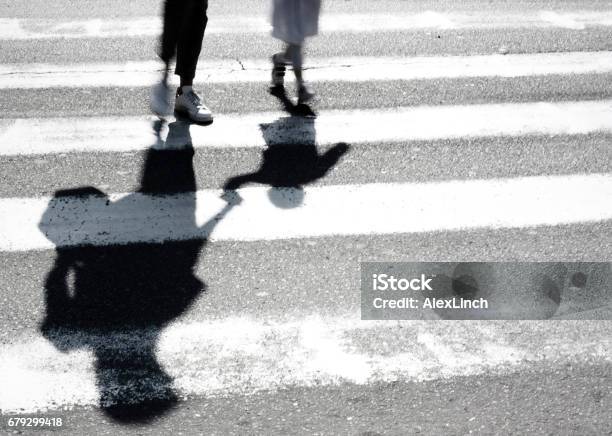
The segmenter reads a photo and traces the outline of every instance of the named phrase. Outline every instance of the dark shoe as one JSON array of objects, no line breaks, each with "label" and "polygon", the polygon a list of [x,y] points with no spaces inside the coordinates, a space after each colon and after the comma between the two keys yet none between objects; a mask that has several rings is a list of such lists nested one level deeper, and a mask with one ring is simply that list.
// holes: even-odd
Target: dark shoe
[{"label": "dark shoe", "polygon": [[284,87],[284,78],[286,70],[286,64],[279,53],[272,56],[273,69],[272,70],[272,87]]},{"label": "dark shoe", "polygon": [[299,87],[298,92],[298,104],[304,104],[312,100],[315,96],[315,93],[306,85],[304,84]]}]

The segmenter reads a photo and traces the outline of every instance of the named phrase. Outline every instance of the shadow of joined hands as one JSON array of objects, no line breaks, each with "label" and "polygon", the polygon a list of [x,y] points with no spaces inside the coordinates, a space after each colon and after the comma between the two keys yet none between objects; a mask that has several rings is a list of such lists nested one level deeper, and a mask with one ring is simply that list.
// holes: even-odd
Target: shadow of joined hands
[{"label": "shadow of joined hands", "polygon": [[224,190],[236,190],[245,185],[255,183],[267,185],[271,187],[268,193],[271,201],[277,206],[283,208],[298,207],[303,201],[304,195],[303,186],[325,177],[349,149],[349,145],[344,143],[336,144],[320,155],[316,143],[316,136],[315,119],[298,116],[282,117],[271,123],[259,125],[267,145],[262,155],[261,167],[256,171],[240,175],[229,179],[224,186]]}]

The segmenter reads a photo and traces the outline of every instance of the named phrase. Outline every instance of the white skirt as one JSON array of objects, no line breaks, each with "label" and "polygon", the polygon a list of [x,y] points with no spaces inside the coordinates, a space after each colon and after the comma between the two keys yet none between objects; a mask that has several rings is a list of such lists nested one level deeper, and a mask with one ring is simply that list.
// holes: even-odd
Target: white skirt
[{"label": "white skirt", "polygon": [[321,5],[321,0],[273,0],[272,27],[272,36],[285,42],[302,45],[306,37],[313,36],[318,33],[318,24]]}]

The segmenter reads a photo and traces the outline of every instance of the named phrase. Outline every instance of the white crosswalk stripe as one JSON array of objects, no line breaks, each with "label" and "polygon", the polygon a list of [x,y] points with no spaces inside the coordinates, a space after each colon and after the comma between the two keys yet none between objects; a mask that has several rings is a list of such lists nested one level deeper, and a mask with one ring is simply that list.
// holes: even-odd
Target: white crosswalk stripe
[{"label": "white crosswalk stripe", "polygon": [[[398,58],[376,57],[331,58],[309,59],[308,76],[310,82],[332,81],[341,82],[357,82],[477,77],[515,77],[581,74],[599,74],[612,72],[612,52],[608,51],[591,52],[457,56]],[[28,65],[0,65],[0,89],[18,88],[22,89],[94,87],[108,86],[121,87],[150,86],[158,81],[160,64],[155,62],[129,62],[124,64]],[[232,60],[200,62],[196,83],[217,84],[240,83],[265,83],[269,82],[270,68],[268,60]]]},{"label": "white crosswalk stripe", "polygon": [[156,133],[151,126],[151,119],[146,117],[115,117],[0,120],[0,155],[52,154],[69,152],[122,151],[144,150],[154,145],[158,149],[191,143],[196,148],[218,148],[263,147],[276,144],[331,144],[346,142],[354,144],[367,143],[399,143],[408,141],[507,136],[552,135],[584,135],[597,132],[612,133],[612,100],[553,103],[541,102],[536,103],[434,106],[426,106],[373,110],[339,110],[322,112],[316,120],[292,119],[281,113],[222,115],[207,130],[184,127],[175,129],[174,134],[169,140],[167,130]]},{"label": "white crosswalk stripe", "polygon": [[[469,14],[446,13],[431,11],[410,14],[406,13],[388,14],[384,13],[352,14],[333,13],[322,17],[321,32],[365,32],[406,31],[424,29],[473,29],[518,28],[527,27],[581,29],[596,26],[612,26],[612,11],[577,11],[569,13],[560,13],[549,10],[543,10],[536,14],[516,14],[500,12],[493,14],[489,12],[473,12]],[[161,23],[159,17],[138,17],[129,19],[118,19],[108,20],[100,19],[65,21],[52,21],[41,19],[0,18],[0,39],[13,40],[64,38],[157,36]],[[263,15],[255,17],[237,16],[215,17],[207,29],[207,34],[266,33],[270,32],[269,18]]]},{"label": "white crosswalk stripe", "polygon": [[[245,203],[218,224],[214,231],[206,225],[223,206],[219,191],[204,191],[161,198],[137,194],[115,194],[108,199],[103,197],[19,199],[0,199],[0,250],[50,249],[55,246],[104,245],[209,237],[213,240],[283,239],[340,235],[410,233],[490,227],[525,227],[612,220],[612,209],[607,200],[612,198],[612,175],[588,175],[582,176],[533,177],[500,180],[458,181],[424,184],[391,184],[347,185],[307,188],[304,193],[295,189],[274,192],[289,210],[271,204],[266,188],[244,188],[239,191]],[[350,219],[359,215],[359,221]]]},{"label": "white crosswalk stripe", "polygon": [[[312,386],[317,384],[374,383],[402,379],[419,381],[449,377],[477,375],[500,368],[516,371],[532,362],[547,362],[562,361],[576,364],[596,358],[610,359],[610,329],[579,328],[575,346],[567,348],[562,331],[576,327],[576,321],[557,322],[547,328],[546,333],[530,322],[515,323],[512,327],[487,323],[446,325],[432,330],[431,323],[412,322],[409,329],[398,329],[396,324],[385,322],[361,322],[351,317],[330,319],[311,317],[287,323],[265,323],[247,318],[232,318],[204,323],[176,324],[165,331],[160,341],[158,354],[161,362],[168,368],[182,394],[210,396],[226,394],[241,394],[292,386]],[[79,406],[96,405],[98,401],[95,377],[90,364],[91,356],[86,352],[61,353],[41,337],[28,337],[16,344],[0,345],[0,380],[8,393],[0,397],[0,407],[4,410],[22,409],[27,410],[46,409],[51,401]],[[389,355],[377,353],[377,337],[386,336],[404,342],[406,351]],[[102,335],[92,341],[113,342],[121,349],[138,348],[139,338],[151,333],[142,330],[127,338],[118,337],[111,339]],[[80,342],[77,334],[62,337],[66,349]]]},{"label": "white crosswalk stripe", "polygon": [[[561,322],[557,323],[502,322],[496,323],[362,322],[354,311],[333,317],[301,313],[278,322],[263,304],[259,317],[228,316],[206,322],[171,319],[158,340],[158,326],[126,331],[94,332],[71,327],[41,336],[38,326],[19,327],[14,320],[1,320],[19,333],[0,337],[0,411],[29,411],[99,405],[99,375],[93,365],[98,350],[126,355],[143,353],[142,337],[152,336],[158,358],[182,396],[241,395],[290,387],[416,381],[469,376],[492,372],[511,373],[543,365],[612,363],[611,324]],[[553,258],[554,247],[538,247],[537,230],[596,225],[608,229],[612,220],[612,172],[547,173],[544,163],[542,173],[505,178],[474,179],[461,175],[440,181],[375,183],[352,180],[331,185],[280,188],[249,186],[238,189],[243,203],[227,205],[219,188],[169,194],[117,191],[100,195],[55,197],[42,186],[37,196],[15,195],[0,199],[0,256],[45,256],[60,248],[110,247],[200,239],[243,244],[272,241],[279,244],[289,240],[328,241],[345,237],[378,237],[413,234],[477,234],[506,228],[532,234],[534,248]],[[587,138],[612,135],[612,99],[600,96],[569,100],[555,98],[496,102],[483,97],[478,103],[439,103],[376,109],[359,107],[321,110],[316,119],[289,116],[283,112],[218,113],[211,127],[189,126],[181,121],[171,138],[167,127],[155,133],[150,115],[57,117],[55,113],[0,119],[0,160],[35,159],[47,166],[46,158],[77,154],[89,155],[94,165],[100,153],[116,154],[181,149],[190,144],[197,152],[222,151],[229,166],[246,151],[266,151],[272,146],[297,145],[326,147],[341,143],[365,149],[433,140],[446,145],[443,151],[467,160],[457,142],[493,138],[541,139],[555,152],[556,137]],[[488,78],[492,80],[572,77],[612,74],[612,51],[607,46],[600,50],[507,54],[484,54],[424,56],[318,57],[308,59],[308,79],[315,83],[374,83],[384,81],[426,81]],[[349,14],[334,12],[323,16],[322,32],[339,34],[387,32],[419,32],[433,29],[498,31],[612,28],[612,10],[542,11],[535,13],[497,11]],[[0,92],[149,87],[159,79],[159,62],[137,60],[120,63],[0,63]],[[112,38],[157,36],[161,24],[158,17],[139,16],[130,18],[62,19],[0,17],[0,42],[96,39],[101,45]],[[244,60],[201,60],[196,83],[222,87],[242,83],[265,87],[270,77],[269,59],[252,58]],[[233,37],[270,32],[266,15],[212,18],[206,34]],[[41,278],[24,278],[24,287],[40,289],[40,308],[43,304]],[[381,350],[381,336],[395,342],[395,351]],[[254,268],[252,274],[265,282],[265,273]],[[291,277],[282,278],[291,297]],[[580,159],[580,149],[566,159]],[[155,392],[158,381],[152,379],[150,392]]]}]

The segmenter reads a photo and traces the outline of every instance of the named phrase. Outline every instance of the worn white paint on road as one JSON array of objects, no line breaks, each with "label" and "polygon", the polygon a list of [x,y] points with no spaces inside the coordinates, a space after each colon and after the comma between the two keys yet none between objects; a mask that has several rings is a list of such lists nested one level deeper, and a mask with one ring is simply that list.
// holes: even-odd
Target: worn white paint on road
[{"label": "worn white paint on road", "polygon": [[[307,187],[302,199],[302,191],[294,189],[278,189],[271,192],[266,187],[251,187],[238,190],[244,202],[227,210],[218,190],[207,190],[171,196],[151,196],[140,194],[115,194],[108,197],[12,198],[0,199],[0,251],[17,251],[52,248],[56,246],[103,245],[190,239],[208,237],[213,240],[267,240],[344,235],[366,235],[447,231],[486,228],[514,228],[561,225],[612,220],[612,174],[526,177],[509,179],[457,180],[433,183],[376,184]],[[222,211],[228,213],[222,220],[216,215]]]},{"label": "worn white paint on road", "polygon": [[[612,26],[612,11],[579,11],[563,12],[544,10],[532,14],[487,10],[466,13],[426,11],[419,13],[376,13],[358,14],[324,13],[321,18],[321,29],[322,33],[341,32],[370,32],[403,31],[426,29],[465,29],[548,28],[584,29],[596,26]],[[113,18],[65,21],[46,19],[14,18],[0,18],[0,40],[20,40],[66,38],[95,38],[155,36],[161,32],[161,18],[154,16],[143,16],[126,19]],[[208,35],[224,34],[270,33],[269,18],[265,15],[253,16],[216,16],[210,19],[206,32]]]},{"label": "worn white paint on road", "polygon": [[157,135],[151,117],[100,117],[0,119],[0,156],[50,154],[70,152],[122,152],[144,150],[152,146],[159,148],[170,148],[191,143],[196,148],[223,148],[248,147],[263,148],[267,145],[286,144],[333,144],[343,142],[352,144],[395,143],[423,140],[508,136],[551,135],[577,135],[612,132],[612,100],[550,103],[518,103],[405,107],[385,109],[322,111],[316,119],[289,117],[283,113],[226,114],[217,116],[212,126],[202,127],[182,122],[170,124],[170,129],[163,129]]},{"label": "worn white paint on road", "polygon": [[[531,322],[480,322],[476,321],[445,323],[417,322],[363,322],[356,315],[329,319],[312,317],[281,323],[244,318],[232,318],[199,323],[176,323],[163,332],[157,348],[157,358],[174,380],[174,388],[180,396],[189,395],[213,396],[251,393],[297,386],[328,386],[346,383],[366,384],[380,382],[429,380],[449,377],[506,374],[540,366],[608,362],[612,360],[611,324],[585,321]],[[122,357],[118,361],[129,362],[132,354],[136,368],[141,357],[142,338],[156,333],[143,331],[131,331],[106,335],[60,330],[53,335],[54,343],[67,352],[61,352],[34,332],[15,338],[15,342],[0,344],[0,408],[5,412],[29,412],[75,406],[98,406],[98,395],[92,350],[98,347]],[[110,374],[121,370],[108,368],[100,378],[110,381],[121,379]],[[138,380],[148,386],[140,392],[155,392],[156,380]],[[116,385],[105,388],[121,392],[122,386]]]},{"label": "worn white paint on road", "polygon": [[[316,82],[328,81],[353,82],[396,80],[426,80],[444,78],[483,77],[516,77],[600,73],[612,73],[612,52],[607,51],[591,52],[569,52],[526,54],[455,56],[308,58],[307,66],[309,81]],[[103,87],[136,87],[149,86],[159,81],[161,64],[155,61],[91,64],[0,64],[0,89],[21,89]],[[270,61],[266,59],[247,59],[239,61],[231,60],[200,61],[195,81],[200,84],[231,83],[267,83],[270,79]]]}]

